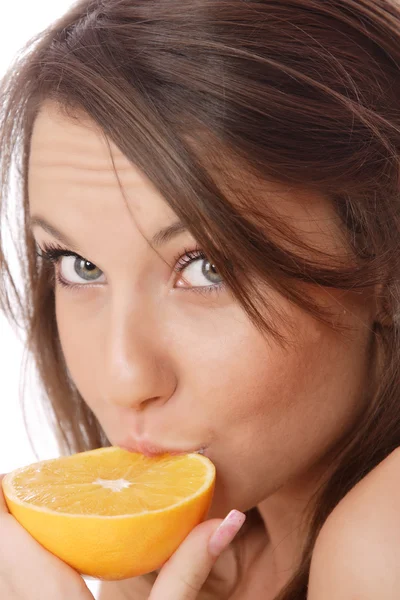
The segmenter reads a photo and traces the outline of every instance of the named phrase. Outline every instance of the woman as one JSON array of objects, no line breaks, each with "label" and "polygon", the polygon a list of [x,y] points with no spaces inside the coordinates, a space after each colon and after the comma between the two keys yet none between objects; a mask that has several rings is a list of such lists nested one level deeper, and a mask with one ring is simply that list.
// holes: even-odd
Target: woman
[{"label": "woman", "polygon": [[[3,307],[17,320],[16,299],[56,425],[61,452],[68,453],[115,444],[154,455],[167,450],[202,451],[216,464],[218,479],[209,519],[193,531],[162,570],[136,579],[102,584],[101,598],[301,600],[396,597],[400,519],[397,514],[400,431],[400,339],[399,335],[400,227],[399,160],[400,138],[400,7],[392,0],[191,1],[83,0],[34,40],[36,44],[10,68],[2,87],[1,155],[4,220],[12,157],[19,146],[25,291],[19,298],[3,252]],[[0,551],[0,585],[10,598],[52,597],[90,598],[80,576],[33,543],[2,507],[3,541],[33,566],[31,575],[16,583],[14,553]],[[215,541],[215,530],[232,508],[235,522]]]}]

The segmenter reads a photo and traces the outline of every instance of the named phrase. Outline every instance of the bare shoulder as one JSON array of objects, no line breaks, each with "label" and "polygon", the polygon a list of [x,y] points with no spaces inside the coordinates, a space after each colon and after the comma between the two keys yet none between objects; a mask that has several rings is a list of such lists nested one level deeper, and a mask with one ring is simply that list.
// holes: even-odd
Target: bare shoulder
[{"label": "bare shoulder", "polygon": [[147,600],[150,594],[152,585],[144,578],[140,577],[133,578],[120,581],[105,581],[101,582],[98,600]]},{"label": "bare shoulder", "polygon": [[319,535],[313,553],[310,574],[308,600],[345,600],[359,597],[368,600],[379,598],[394,600],[399,598],[400,582],[400,449],[396,449],[356,485],[342,500],[328,518]]}]

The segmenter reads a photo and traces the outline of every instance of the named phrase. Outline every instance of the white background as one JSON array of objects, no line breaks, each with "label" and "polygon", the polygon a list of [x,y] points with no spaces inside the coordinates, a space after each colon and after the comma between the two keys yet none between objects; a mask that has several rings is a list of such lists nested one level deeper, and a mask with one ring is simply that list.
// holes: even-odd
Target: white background
[{"label": "white background", "polygon": [[[23,424],[20,406],[20,385],[23,350],[23,333],[20,340],[0,310],[0,473],[6,473],[16,468],[44,459],[58,456],[57,448],[50,427],[36,405],[37,395],[34,377],[30,376],[27,381],[26,390],[26,403],[29,408],[29,426],[35,445],[36,455],[31,447]],[[14,0],[1,2],[0,35],[0,78],[4,74],[17,51],[33,36],[65,12],[73,2],[69,0]],[[87,581],[89,588],[97,596],[99,586],[97,581]]]}]

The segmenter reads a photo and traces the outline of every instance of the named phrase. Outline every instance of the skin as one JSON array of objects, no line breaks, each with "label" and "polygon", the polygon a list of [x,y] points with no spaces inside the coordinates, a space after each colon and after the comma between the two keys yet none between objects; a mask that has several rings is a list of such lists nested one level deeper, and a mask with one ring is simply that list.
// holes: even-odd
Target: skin
[{"label": "skin", "polygon": [[[272,597],[293,573],[305,536],[301,524],[302,513],[313,491],[329,469],[329,453],[355,425],[368,401],[365,391],[370,375],[368,356],[372,325],[377,309],[374,297],[315,288],[312,293],[334,312],[338,321],[351,327],[351,333],[336,333],[273,292],[271,297],[293,326],[284,331],[291,343],[284,351],[271,337],[261,336],[228,289],[199,294],[194,287],[214,285],[201,272],[201,259],[181,273],[174,273],[174,258],[196,247],[190,232],[182,233],[155,251],[148,242],[160,229],[176,221],[176,216],[149,180],[110,143],[128,206],[124,202],[106,145],[89,121],[73,123],[60,115],[49,101],[38,115],[33,132],[29,176],[30,215],[50,222],[73,242],[73,246],[61,244],[97,266],[97,279],[93,284],[74,273],[74,258],[61,258],[60,269],[65,278],[82,282],[77,289],[56,288],[56,310],[60,339],[70,374],[85,401],[96,415],[113,445],[141,438],[162,446],[184,449],[207,446],[206,455],[215,463],[218,476],[211,517],[222,518],[233,508],[243,511],[258,506],[263,525],[243,536],[248,574],[238,597]],[[297,194],[266,182],[264,193],[265,203],[274,199],[283,216],[300,224],[304,238],[322,249],[343,249],[343,236],[329,203],[321,197]],[[38,225],[31,228],[39,247],[58,240]],[[218,562],[229,583],[234,571],[230,553]],[[91,272],[81,268],[80,275]]]}]

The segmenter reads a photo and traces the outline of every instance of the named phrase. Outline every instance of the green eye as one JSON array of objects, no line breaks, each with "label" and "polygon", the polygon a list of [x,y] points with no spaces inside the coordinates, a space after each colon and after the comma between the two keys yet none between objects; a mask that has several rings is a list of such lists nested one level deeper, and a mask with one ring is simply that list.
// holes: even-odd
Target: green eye
[{"label": "green eye", "polygon": [[102,274],[102,271],[95,266],[94,264],[81,258],[76,257],[73,265],[73,269],[77,276],[87,281],[96,281],[98,277]]}]

